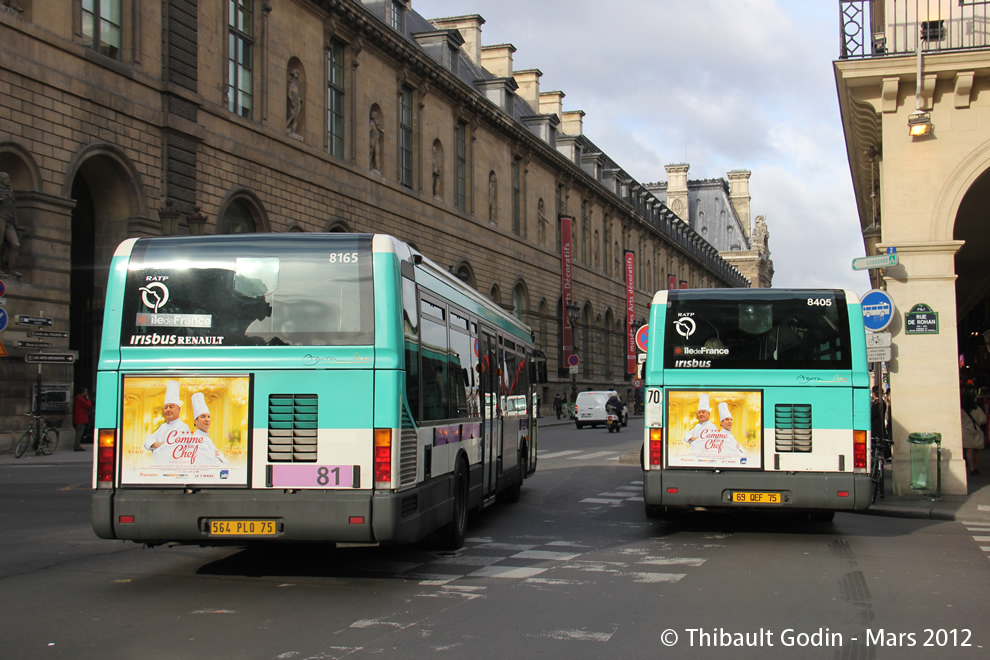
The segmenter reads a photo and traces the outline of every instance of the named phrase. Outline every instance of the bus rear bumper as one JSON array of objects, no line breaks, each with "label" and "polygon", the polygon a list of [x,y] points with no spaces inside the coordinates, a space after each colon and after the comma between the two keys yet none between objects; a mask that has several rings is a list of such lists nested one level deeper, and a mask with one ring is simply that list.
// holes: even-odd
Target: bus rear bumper
[{"label": "bus rear bumper", "polygon": [[[186,492],[182,490],[122,489],[93,491],[91,514],[94,531],[99,538],[127,540],[154,545],[165,543],[204,545],[242,545],[248,542],[301,542],[312,541],[363,544],[415,542],[427,534],[451,510],[444,496],[448,489],[445,479],[430,484],[400,492],[298,490],[294,492],[279,490],[253,490],[248,497],[244,491],[209,489]],[[211,521],[270,521],[274,523],[274,534],[236,534],[225,536],[211,534]],[[269,531],[269,526],[254,526],[260,530]]]},{"label": "bus rear bumper", "polygon": [[[644,470],[644,499],[648,506],[679,508],[703,507],[714,508],[793,509],[822,510],[863,510],[869,508],[872,482],[867,474],[809,472],[795,473],[756,471],[751,472],[735,471],[718,472],[697,470]],[[779,493],[780,503],[738,503],[733,500],[733,493]]]}]

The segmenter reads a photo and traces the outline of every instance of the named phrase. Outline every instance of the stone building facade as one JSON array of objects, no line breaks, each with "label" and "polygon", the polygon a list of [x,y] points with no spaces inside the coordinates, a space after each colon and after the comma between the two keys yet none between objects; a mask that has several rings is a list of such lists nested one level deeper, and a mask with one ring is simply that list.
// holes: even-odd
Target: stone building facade
[{"label": "stone building facade", "polygon": [[[114,249],[123,238],[157,234],[333,231],[390,233],[402,238],[531,325],[548,358],[552,381],[543,392],[546,401],[572,384],[560,360],[561,298],[559,216],[574,217],[574,294],[581,307],[576,336],[582,364],[578,388],[616,388],[632,400],[632,377],[625,372],[624,251],[636,253],[636,318],[646,319],[651,295],[672,273],[692,287],[749,286],[749,282],[715,250],[582,134],[582,111],[564,111],[562,91],[540,92],[538,70],[514,71],[511,44],[482,45],[480,15],[425,20],[404,0],[360,3],[355,0],[198,2],[194,0],[67,2],[21,0],[0,8],[0,171],[9,173],[21,235],[17,263],[4,262],[6,330],[0,333],[6,355],[0,359],[0,452],[31,406],[39,383],[49,413],[59,413],[60,398],[94,382],[107,272]],[[75,356],[75,362],[27,363],[26,356],[43,353]],[[109,8],[104,21],[89,11]]]},{"label": "stone building facade", "polygon": [[657,197],[704,239],[719,251],[720,256],[737,269],[750,281],[753,287],[767,288],[771,287],[774,270],[769,247],[769,230],[764,216],[758,216],[751,229],[751,198],[749,188],[750,170],[733,170],[727,173],[727,178],[688,180],[689,164],[673,164],[665,166],[668,181],[646,184],[646,189]]}]

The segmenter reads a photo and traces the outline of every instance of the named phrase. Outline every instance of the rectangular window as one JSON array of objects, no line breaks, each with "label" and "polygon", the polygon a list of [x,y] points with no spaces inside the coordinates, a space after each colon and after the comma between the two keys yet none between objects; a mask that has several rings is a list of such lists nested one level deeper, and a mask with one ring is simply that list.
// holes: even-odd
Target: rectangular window
[{"label": "rectangular window", "polygon": [[344,49],[343,44],[336,40],[331,40],[330,47],[328,51],[328,84],[327,111],[328,149],[330,154],[342,158],[344,154]]},{"label": "rectangular window", "polygon": [[253,0],[228,0],[228,109],[243,117],[251,118],[253,103]]},{"label": "rectangular window", "polygon": [[133,249],[127,281],[120,343],[133,350],[202,347],[208,349],[225,346],[332,346],[371,345],[374,341],[374,296],[371,237],[353,234],[327,234],[318,240],[307,234],[273,243],[263,234],[226,235],[221,242],[207,236],[178,246],[164,239],[142,239]]},{"label": "rectangular window", "polygon": [[106,56],[116,60],[120,60],[121,28],[121,0],[82,0],[81,7],[82,33],[86,41],[86,45]]},{"label": "rectangular window", "polygon": [[513,233],[518,236],[521,235],[521,188],[520,159],[515,159],[512,164],[512,223]]},{"label": "rectangular window", "polygon": [[399,119],[399,176],[401,184],[409,188],[413,187],[413,126],[412,103],[412,89],[403,86],[399,99],[400,106]]},{"label": "rectangular window", "polygon": [[664,331],[664,368],[757,369],[851,369],[849,324],[845,297],[842,292],[826,290],[796,294],[792,292],[729,295],[725,292],[703,290],[670,297]]},{"label": "rectangular window", "polygon": [[423,420],[428,421],[446,419],[450,417],[449,407],[450,402],[449,391],[450,377],[448,372],[454,362],[459,367],[459,359],[450,355],[446,325],[425,318],[421,318],[422,339],[421,343],[423,396]]},{"label": "rectangular window", "polygon": [[456,201],[457,209],[462,212],[466,212],[466,171],[467,167],[466,156],[466,124],[463,122],[458,122],[455,131],[456,153]]},{"label": "rectangular window", "polygon": [[559,254],[561,250],[561,229],[560,218],[564,213],[564,185],[558,185],[556,191],[556,200],[555,204],[556,210],[556,250]]},{"label": "rectangular window", "polygon": [[404,3],[400,0],[392,0],[391,5],[390,23],[392,28],[401,34],[405,32],[404,28],[405,8]]}]

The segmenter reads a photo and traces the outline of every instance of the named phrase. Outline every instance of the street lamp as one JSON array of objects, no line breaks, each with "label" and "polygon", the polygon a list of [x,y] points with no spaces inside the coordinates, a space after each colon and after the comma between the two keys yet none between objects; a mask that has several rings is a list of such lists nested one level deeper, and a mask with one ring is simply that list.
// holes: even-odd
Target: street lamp
[{"label": "street lamp", "polygon": [[[571,329],[571,353],[576,354],[573,344],[575,340],[574,335],[574,331],[578,317],[580,316],[581,308],[572,301],[567,303],[566,308],[566,313]],[[576,371],[572,366],[571,371],[572,382],[571,385],[571,403],[576,402],[577,393],[576,376]]]}]

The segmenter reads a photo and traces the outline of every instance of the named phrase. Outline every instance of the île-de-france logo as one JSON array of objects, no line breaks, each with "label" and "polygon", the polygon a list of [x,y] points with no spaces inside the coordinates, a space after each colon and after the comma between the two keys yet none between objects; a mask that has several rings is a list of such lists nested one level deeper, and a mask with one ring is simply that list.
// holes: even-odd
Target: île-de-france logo
[{"label": "\u00eele-de-france logo", "polygon": [[686,339],[689,339],[692,334],[696,331],[696,324],[692,318],[688,317],[682,317],[674,321],[675,330],[680,335]]},{"label": "\u00eele-de-france logo", "polygon": [[146,286],[140,288],[142,301],[144,305],[157,314],[160,308],[166,304],[169,298],[169,292],[167,287],[161,282],[154,282]]}]

